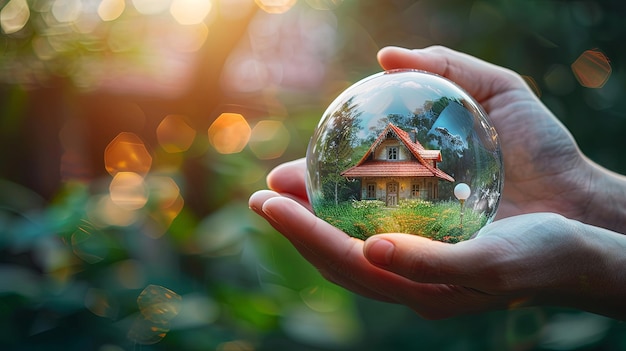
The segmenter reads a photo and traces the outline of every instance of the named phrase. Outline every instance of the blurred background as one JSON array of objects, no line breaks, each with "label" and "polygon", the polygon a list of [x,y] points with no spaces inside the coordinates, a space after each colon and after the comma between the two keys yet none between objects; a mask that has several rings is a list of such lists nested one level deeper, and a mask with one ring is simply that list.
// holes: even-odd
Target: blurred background
[{"label": "blurred background", "polygon": [[571,131],[587,156],[611,170],[626,173],[623,150],[626,146],[625,7],[621,1],[451,1],[247,0],[0,0],[0,348],[4,350],[244,350],[626,350],[626,325],[600,316],[567,309],[539,308],[499,311],[438,321],[424,321],[405,307],[369,301],[325,281],[284,239],[247,208],[248,195],[265,187],[265,175],[277,164],[304,156],[308,140],[326,106],[348,85],[380,70],[374,58],[378,49],[389,44],[415,48],[439,43],[517,71]]}]

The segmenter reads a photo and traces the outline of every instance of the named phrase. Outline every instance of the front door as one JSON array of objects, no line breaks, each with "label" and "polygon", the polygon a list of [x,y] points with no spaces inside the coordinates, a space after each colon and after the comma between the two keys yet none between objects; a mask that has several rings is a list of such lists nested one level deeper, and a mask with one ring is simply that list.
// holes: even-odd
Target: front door
[{"label": "front door", "polygon": [[398,183],[388,183],[387,185],[386,200],[386,205],[389,207],[393,207],[397,206],[398,202]]}]

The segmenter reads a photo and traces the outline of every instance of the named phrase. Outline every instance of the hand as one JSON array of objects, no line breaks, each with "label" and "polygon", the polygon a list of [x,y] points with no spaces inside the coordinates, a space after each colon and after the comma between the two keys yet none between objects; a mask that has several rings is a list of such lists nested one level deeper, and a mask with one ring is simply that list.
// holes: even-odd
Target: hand
[{"label": "hand", "polygon": [[[521,304],[529,305],[549,303],[576,307],[607,314],[626,314],[623,304],[608,296],[612,286],[623,294],[626,277],[608,276],[607,267],[623,258],[623,251],[614,251],[615,247],[625,248],[623,236],[561,217],[567,217],[610,228],[623,229],[623,204],[598,200],[598,195],[626,188],[624,179],[598,167],[583,156],[569,133],[535,96],[520,76],[508,70],[442,47],[413,51],[397,48],[385,48],[378,54],[382,68],[416,68],[440,74],[456,82],[477,99],[489,114],[500,136],[505,166],[505,186],[497,218],[536,212],[553,212],[557,214],[532,214],[494,222],[483,229],[477,238],[453,246],[406,234],[384,234],[371,237],[365,242],[352,238],[316,217],[309,210],[304,181],[305,165],[301,160],[280,166],[268,175],[268,186],[277,192],[261,191],[251,197],[250,206],[288,238],[300,252],[330,280],[365,296],[408,305],[427,318],[437,318]],[[589,262],[588,257],[598,258],[587,267],[572,263]],[[393,254],[386,253],[394,246]]]},{"label": "hand", "polygon": [[[626,257],[626,236],[566,219],[558,215],[546,213],[517,216],[494,222],[483,229],[476,238],[455,244],[447,244],[408,234],[380,234],[363,241],[351,237],[318,218],[295,201],[272,191],[259,191],[250,198],[250,206],[285,236],[305,258],[315,265],[326,279],[364,296],[388,302],[400,303],[410,307],[425,319],[436,319],[488,310],[547,304],[574,307],[618,318],[626,318],[626,304],[623,299],[626,289],[626,274],[621,268]],[[279,181],[302,171],[302,162],[283,165],[280,172],[273,174],[274,180]]]}]

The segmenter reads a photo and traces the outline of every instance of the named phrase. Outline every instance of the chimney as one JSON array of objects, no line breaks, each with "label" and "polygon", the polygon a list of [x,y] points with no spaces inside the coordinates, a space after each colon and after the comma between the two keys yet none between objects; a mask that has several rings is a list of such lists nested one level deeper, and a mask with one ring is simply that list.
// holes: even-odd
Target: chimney
[{"label": "chimney", "polygon": [[417,143],[417,130],[418,129],[414,128],[408,133],[410,138],[410,139],[413,143]]}]

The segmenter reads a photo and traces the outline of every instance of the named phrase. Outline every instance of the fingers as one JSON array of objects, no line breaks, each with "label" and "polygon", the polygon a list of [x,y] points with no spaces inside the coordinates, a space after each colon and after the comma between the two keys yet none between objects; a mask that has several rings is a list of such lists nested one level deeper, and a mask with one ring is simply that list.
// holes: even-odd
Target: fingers
[{"label": "fingers", "polygon": [[428,71],[445,77],[458,84],[466,90],[480,102],[486,100],[495,94],[525,86],[523,79],[515,73],[506,69],[489,63],[468,55],[440,46],[434,46],[423,49],[412,50],[396,47],[388,47],[381,49],[378,53],[378,61],[383,69],[413,68]]},{"label": "fingers", "polygon": [[267,176],[267,181],[269,188],[277,192],[294,199],[306,207],[310,209],[305,181],[306,169],[306,164],[305,159],[300,159],[282,164],[273,169]]},{"label": "fingers", "polygon": [[395,302],[394,300],[382,294],[375,292],[352,279],[351,269],[347,264],[337,260],[335,256],[343,258],[349,251],[351,255],[361,256],[361,261],[370,266],[362,256],[362,242],[349,236],[321,220],[292,200],[284,197],[273,191],[264,190],[256,192],[252,195],[249,202],[250,208],[267,220],[271,225],[285,236],[300,253],[304,257],[320,271],[325,278],[354,292],[373,299],[388,302]]},{"label": "fingers", "polygon": [[484,239],[482,243],[474,239],[456,244],[448,244],[409,234],[380,234],[367,239],[364,246],[364,255],[371,263],[417,282],[424,283],[430,283],[451,284],[489,291],[498,286],[499,275],[490,263],[492,255],[505,254],[504,250]]},{"label": "fingers", "polygon": [[[438,319],[493,308],[501,308],[506,306],[506,299],[461,286],[453,285],[447,282],[443,284],[426,284],[408,279],[412,270],[395,269],[399,272],[405,272],[407,277],[396,273],[390,268],[406,266],[406,262],[398,261],[394,252],[390,266],[378,267],[370,261],[376,262],[375,253],[364,248],[364,242],[349,236],[338,229],[316,217],[292,199],[283,197],[273,191],[259,191],[250,198],[250,207],[265,218],[289,240],[306,259],[318,268],[325,278],[358,294],[383,301],[400,303],[408,306],[426,319]],[[391,238],[403,234],[385,234],[380,236]],[[437,269],[437,261],[433,261],[429,269]],[[443,275],[432,275],[444,282]],[[396,246],[405,246],[399,240]],[[436,251],[430,256],[435,259]],[[370,255],[369,261],[364,254]]]}]

